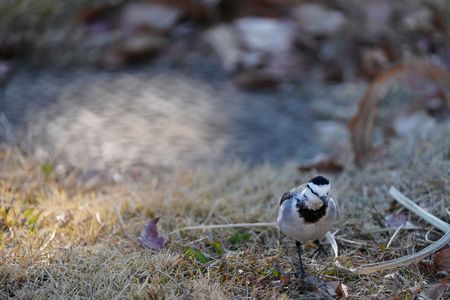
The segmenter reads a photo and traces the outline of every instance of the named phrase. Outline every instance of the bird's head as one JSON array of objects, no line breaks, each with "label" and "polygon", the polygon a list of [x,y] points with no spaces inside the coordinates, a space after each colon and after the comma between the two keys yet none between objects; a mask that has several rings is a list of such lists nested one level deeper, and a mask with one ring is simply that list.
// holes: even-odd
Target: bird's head
[{"label": "bird's head", "polygon": [[316,176],[308,181],[304,194],[306,199],[305,203],[309,208],[314,210],[319,209],[324,205],[327,205],[329,197],[330,191],[331,186],[329,180],[322,176]]}]

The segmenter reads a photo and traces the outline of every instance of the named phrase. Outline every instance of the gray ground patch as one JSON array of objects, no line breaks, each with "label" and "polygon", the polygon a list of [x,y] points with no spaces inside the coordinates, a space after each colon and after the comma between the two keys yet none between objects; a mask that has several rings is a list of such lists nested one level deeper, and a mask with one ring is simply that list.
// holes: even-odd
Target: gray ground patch
[{"label": "gray ground patch", "polygon": [[311,107],[311,101],[323,96],[324,91],[313,87],[297,85],[275,91],[245,92],[232,85],[215,60],[201,59],[201,69],[191,62],[178,67],[162,59],[152,64],[111,72],[88,69],[58,70],[19,67],[1,91],[0,98],[1,111],[11,127],[17,129],[14,135],[24,149],[43,159],[62,160],[81,168],[126,167],[135,164],[170,167],[175,165],[196,163],[219,164],[232,159],[239,159],[250,162],[280,162],[290,159],[303,159],[313,157],[321,148],[313,133],[314,116]]}]

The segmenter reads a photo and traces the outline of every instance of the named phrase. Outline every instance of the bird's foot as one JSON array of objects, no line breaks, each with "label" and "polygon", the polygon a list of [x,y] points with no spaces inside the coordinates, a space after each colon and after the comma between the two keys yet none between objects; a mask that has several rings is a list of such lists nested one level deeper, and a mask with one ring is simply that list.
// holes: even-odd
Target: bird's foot
[{"label": "bird's foot", "polygon": [[328,254],[327,252],[321,243],[317,240],[313,242],[319,247],[314,251],[313,255],[315,256],[316,254],[317,256],[321,254],[323,254],[327,256]]},{"label": "bird's foot", "polygon": [[297,278],[303,278],[307,277],[307,274],[303,267],[302,267],[300,268],[299,268],[297,272],[293,273]]}]

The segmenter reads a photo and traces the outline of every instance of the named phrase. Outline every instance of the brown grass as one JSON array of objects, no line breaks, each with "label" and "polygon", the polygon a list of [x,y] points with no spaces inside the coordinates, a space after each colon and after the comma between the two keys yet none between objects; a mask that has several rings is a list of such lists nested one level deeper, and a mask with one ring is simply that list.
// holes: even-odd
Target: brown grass
[{"label": "brown grass", "polygon": [[[310,178],[310,173],[297,173],[295,162],[282,167],[263,165],[250,168],[238,162],[215,170],[206,169],[176,170],[162,177],[125,174],[122,182],[114,183],[101,175],[95,184],[80,184],[80,173],[74,170],[65,172],[49,171],[11,147],[2,146],[0,153],[0,257],[0,298],[66,298],[83,297],[106,298],[172,298],[189,297],[193,299],[276,298],[317,297],[315,290],[293,277],[287,285],[280,285],[278,272],[294,272],[296,260],[293,244],[289,243],[289,256],[285,250],[284,241],[275,229],[255,228],[181,232],[170,236],[168,245],[159,253],[140,247],[137,239],[146,221],[161,215],[160,227],[164,233],[189,225],[272,221],[276,218],[278,199],[283,191]],[[406,138],[393,142],[378,162],[367,165],[362,171],[348,165],[344,172],[331,178],[340,213],[337,238],[340,247],[341,263],[347,267],[394,258],[414,252],[429,244],[424,237],[430,226],[412,217],[412,221],[424,227],[420,230],[402,231],[386,251],[385,247],[394,231],[367,232],[388,226],[383,219],[392,200],[386,191],[392,184],[440,218],[449,222],[448,208],[450,188],[450,128],[449,124],[440,126],[427,137]],[[420,286],[424,288],[435,279],[432,275],[420,271],[417,265],[365,276],[343,274],[334,268],[331,257],[312,259],[313,244],[305,246],[305,259],[308,272],[325,280],[339,280],[348,286],[351,297],[364,299],[371,295],[407,295],[409,288]],[[189,246],[192,254],[202,252],[207,261],[184,252]],[[223,254],[213,245],[214,240],[225,250]],[[436,239],[441,235],[433,231],[429,238]]]}]

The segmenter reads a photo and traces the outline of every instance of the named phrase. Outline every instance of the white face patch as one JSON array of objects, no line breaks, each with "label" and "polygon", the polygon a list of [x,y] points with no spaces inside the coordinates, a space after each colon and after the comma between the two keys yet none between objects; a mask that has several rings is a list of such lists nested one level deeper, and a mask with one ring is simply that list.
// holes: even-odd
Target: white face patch
[{"label": "white face patch", "polygon": [[308,209],[316,210],[321,208],[324,204],[322,200],[317,197],[317,195],[313,194],[309,188],[305,188],[304,192],[304,196],[303,200],[305,205]]},{"label": "white face patch", "polygon": [[311,182],[308,182],[308,185],[312,192],[320,196],[320,197],[327,196],[330,190],[330,184],[324,185],[317,185]]},{"label": "white face patch", "polygon": [[309,209],[313,210],[317,210],[321,208],[324,204],[319,198],[315,197],[313,198],[308,200],[304,202],[306,207]]}]

